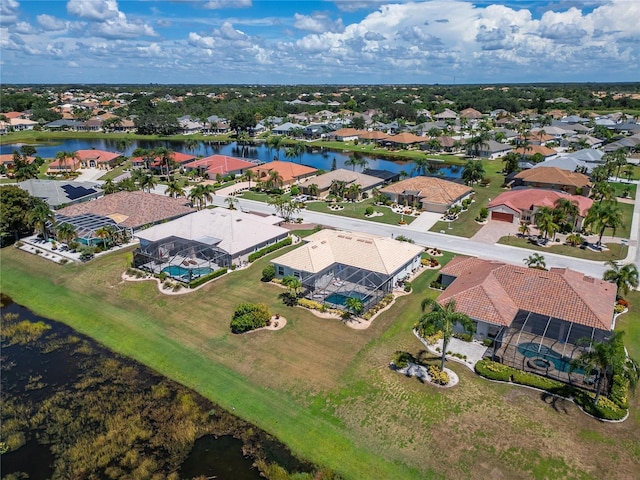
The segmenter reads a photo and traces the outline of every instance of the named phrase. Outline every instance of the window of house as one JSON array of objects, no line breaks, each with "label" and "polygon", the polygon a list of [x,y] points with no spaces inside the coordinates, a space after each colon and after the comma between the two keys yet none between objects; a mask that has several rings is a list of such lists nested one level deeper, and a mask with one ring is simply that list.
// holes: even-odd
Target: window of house
[{"label": "window of house", "polygon": [[283,276],[284,276],[284,267],[280,266],[278,266],[278,275]]}]

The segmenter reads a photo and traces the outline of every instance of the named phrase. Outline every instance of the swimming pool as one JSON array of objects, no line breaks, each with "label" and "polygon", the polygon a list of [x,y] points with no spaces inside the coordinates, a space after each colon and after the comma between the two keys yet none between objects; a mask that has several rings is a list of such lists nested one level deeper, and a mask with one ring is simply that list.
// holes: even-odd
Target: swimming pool
[{"label": "swimming pool", "polygon": [[199,277],[213,272],[213,269],[207,267],[187,268],[175,265],[165,267],[162,271],[175,278],[189,277],[190,273],[192,278]]},{"label": "swimming pool", "polygon": [[345,306],[348,298],[356,298],[363,301],[368,297],[367,295],[356,291],[350,291],[352,292],[332,293],[326,297],[325,301],[332,304]]},{"label": "swimming pool", "polygon": [[[527,358],[541,358],[549,362],[556,369],[562,372],[568,372],[570,368],[570,359],[564,357],[559,353],[548,347],[537,343],[529,342],[520,344],[517,348],[519,353],[520,353]],[[576,368],[575,373],[581,373]],[[541,363],[538,367],[542,368]]]}]

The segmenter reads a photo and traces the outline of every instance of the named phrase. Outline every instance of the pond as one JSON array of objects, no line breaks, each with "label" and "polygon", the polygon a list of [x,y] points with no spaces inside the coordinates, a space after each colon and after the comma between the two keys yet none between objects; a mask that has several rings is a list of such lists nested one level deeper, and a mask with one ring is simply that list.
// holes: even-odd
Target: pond
[{"label": "pond", "polygon": [[[195,149],[187,150],[183,142],[133,140],[130,146],[125,149],[124,154],[130,156],[137,147],[149,149],[164,146],[173,150],[194,155],[208,156],[218,154],[234,157],[252,159],[268,162],[277,157],[281,160],[304,164],[318,169],[331,170],[334,158],[337,168],[354,169],[347,162],[354,155],[347,152],[343,152],[315,147],[306,151],[301,157],[291,158],[286,158],[284,148],[278,153],[274,149],[270,149],[263,143],[245,148],[244,149],[235,142],[224,144],[212,141],[201,141]],[[46,158],[54,158],[58,151],[74,151],[86,149],[94,149],[110,151],[120,151],[117,139],[68,139],[63,141],[50,144],[34,145],[37,151],[36,155]],[[366,168],[384,170],[399,173],[403,171],[410,175],[415,174],[415,165],[413,161],[399,160],[391,160],[380,158],[365,157],[367,164]],[[448,178],[461,178],[462,168],[443,164],[438,161],[434,161],[433,166],[434,170],[429,174]],[[8,144],[0,146],[0,154],[9,154],[18,149],[20,145]],[[361,172],[361,166],[355,169]]]},{"label": "pond", "polygon": [[192,478],[199,477],[256,480],[262,478],[256,465],[279,466],[290,472],[315,474],[313,466],[292,456],[288,449],[266,433],[229,413],[192,391],[155,373],[146,367],[112,352],[63,324],[37,316],[2,295],[2,444],[2,477],[13,474],[18,478],[44,479],[55,478],[109,478],[136,477],[145,471],[159,478]]}]

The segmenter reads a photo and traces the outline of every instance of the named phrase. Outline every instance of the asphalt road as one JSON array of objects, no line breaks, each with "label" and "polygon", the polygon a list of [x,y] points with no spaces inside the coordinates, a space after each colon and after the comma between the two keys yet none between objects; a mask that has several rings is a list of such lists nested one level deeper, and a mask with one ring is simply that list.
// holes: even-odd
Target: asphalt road
[{"label": "asphalt road", "polygon": [[[400,234],[412,239],[419,245],[433,247],[461,254],[502,261],[510,263],[523,265],[523,260],[533,253],[540,253],[539,251],[499,244],[491,245],[475,242],[465,238],[439,233],[413,231],[399,225],[388,225],[364,220],[348,218],[329,214],[302,210],[297,216],[303,218],[304,223],[316,223],[342,230],[364,232],[378,235],[396,237]],[[566,267],[600,279],[607,268],[604,263],[563,256],[551,253],[543,252],[547,267]],[[640,202],[636,202],[634,210],[632,234],[629,243],[629,255],[625,263],[634,261],[640,269],[637,244],[640,225]],[[275,214],[274,208],[267,204],[260,202],[238,198],[237,208],[250,212],[268,213]],[[213,204],[226,207],[225,200],[226,196],[216,195]]]}]

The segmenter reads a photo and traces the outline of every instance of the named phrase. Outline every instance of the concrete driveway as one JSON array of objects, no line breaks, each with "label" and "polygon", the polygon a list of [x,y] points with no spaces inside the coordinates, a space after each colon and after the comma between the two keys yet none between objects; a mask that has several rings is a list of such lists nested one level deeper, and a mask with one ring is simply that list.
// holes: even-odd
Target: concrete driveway
[{"label": "concrete driveway", "polygon": [[[97,180],[108,172],[97,168],[88,168],[86,169],[81,169],[80,174],[76,179],[76,181],[85,182],[98,182]],[[103,183],[101,181],[98,183]]]},{"label": "concrete driveway", "polygon": [[500,238],[508,236],[508,235],[515,236],[518,232],[519,224],[490,220],[470,239],[473,241],[486,244],[496,244]]}]

